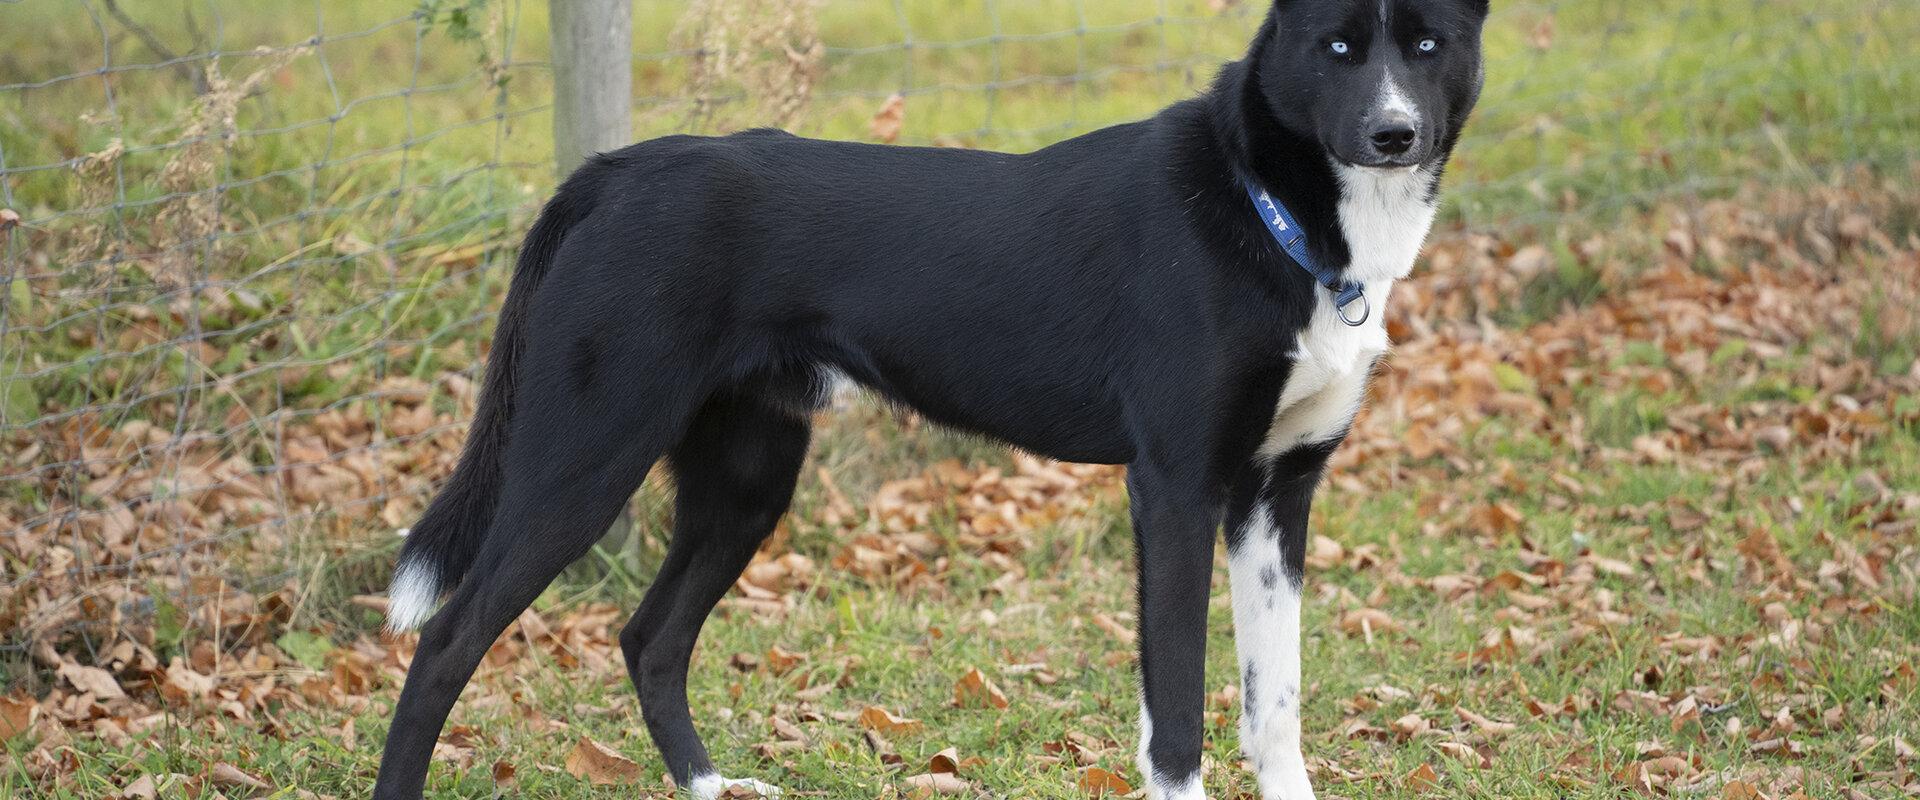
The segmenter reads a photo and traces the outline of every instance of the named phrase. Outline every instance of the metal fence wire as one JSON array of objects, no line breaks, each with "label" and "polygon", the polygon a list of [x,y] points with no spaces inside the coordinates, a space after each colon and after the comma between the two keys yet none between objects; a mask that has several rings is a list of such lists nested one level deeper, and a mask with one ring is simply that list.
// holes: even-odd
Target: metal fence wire
[{"label": "metal fence wire", "polygon": [[[9,650],[102,637],[128,621],[259,602],[315,556],[362,549],[410,523],[457,455],[489,326],[518,233],[552,184],[546,7],[530,0],[336,0],[133,2],[126,0],[0,1],[0,571],[0,624]],[[1902,171],[1920,148],[1920,72],[1908,47],[1920,25],[1910,0],[1572,0],[1495,4],[1482,109],[1451,173],[1443,226],[1542,232],[1671,199],[1731,192],[1747,181],[1820,181],[1861,166]],[[1222,59],[1238,56],[1266,8],[1256,0],[639,0],[634,9],[637,136],[775,124],[818,136],[1021,150],[1141,115],[1203,88]]]}]

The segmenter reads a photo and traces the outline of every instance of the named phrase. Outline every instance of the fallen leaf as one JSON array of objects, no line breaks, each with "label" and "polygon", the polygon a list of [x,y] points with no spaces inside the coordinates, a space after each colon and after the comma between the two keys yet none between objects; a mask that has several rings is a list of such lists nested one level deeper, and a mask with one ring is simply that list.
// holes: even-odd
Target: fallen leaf
[{"label": "fallen leaf", "polygon": [[964,794],[972,790],[970,783],[951,773],[936,772],[908,777],[903,781],[910,789],[910,797],[925,797],[936,795]]},{"label": "fallen leaf", "polygon": [[960,763],[957,748],[949,747],[940,751],[930,758],[927,770],[932,773],[958,773]]},{"label": "fallen leaf", "polygon": [[1555,21],[1553,16],[1549,15],[1542,18],[1540,22],[1535,25],[1530,36],[1530,43],[1535,49],[1543,52],[1551,49],[1555,36]]},{"label": "fallen leaf", "polygon": [[29,730],[38,716],[39,706],[31,697],[6,696],[0,698],[0,742],[10,739]]},{"label": "fallen leaf", "polygon": [[565,759],[565,768],[568,773],[593,785],[610,785],[636,782],[641,777],[642,771],[638,764],[606,746],[584,735]]},{"label": "fallen leaf", "polygon": [[1404,777],[1401,783],[1403,788],[1422,792],[1438,789],[1438,775],[1435,769],[1429,764],[1423,763]]},{"label": "fallen leaf", "polygon": [[1123,795],[1132,793],[1133,788],[1127,781],[1117,774],[1099,767],[1086,767],[1080,774],[1078,781],[1079,788],[1091,797],[1100,797],[1108,794]]},{"label": "fallen leaf", "polygon": [[1463,707],[1456,707],[1455,712],[1460,719],[1472,725],[1481,732],[1489,736],[1498,736],[1510,733],[1517,729],[1517,725],[1513,723],[1501,722],[1482,716]]},{"label": "fallen leaf", "polygon": [[917,733],[925,727],[920,720],[900,717],[894,715],[883,708],[876,706],[869,706],[862,711],[858,719],[861,725],[868,730],[888,735]]},{"label": "fallen leaf", "polygon": [[892,144],[900,137],[904,124],[904,111],[905,99],[902,94],[896,93],[889,97],[870,121],[869,130],[873,137],[883,143]]},{"label": "fallen leaf", "polygon": [[115,796],[113,800],[158,800],[158,787],[153,775],[143,774],[125,787]]},{"label": "fallen leaf", "polygon": [[1093,624],[1105,631],[1124,644],[1131,646],[1137,642],[1137,632],[1121,623],[1106,613],[1095,613],[1092,617]]},{"label": "fallen leaf", "polygon": [[976,667],[967,671],[955,685],[953,703],[956,707],[989,706],[998,709],[1005,709],[1009,707],[1009,701],[1003,692]]},{"label": "fallen leaf", "polygon": [[1447,741],[1436,745],[1441,752],[1449,757],[1474,767],[1485,768],[1491,766],[1490,760],[1478,751],[1464,743]]},{"label": "fallen leaf", "polygon": [[1342,614],[1338,623],[1341,630],[1350,637],[1360,636],[1371,642],[1375,634],[1399,631],[1401,626],[1390,617],[1386,612],[1371,608],[1360,608]]},{"label": "fallen leaf", "polygon": [[126,697],[125,693],[111,673],[104,669],[85,666],[72,661],[64,661],[57,671],[58,675],[65,679],[79,691],[93,693],[98,700],[120,699]]},{"label": "fallen leaf", "polygon": [[210,770],[209,779],[213,784],[231,789],[241,788],[265,791],[273,789],[271,785],[263,779],[225,762],[219,762]]},{"label": "fallen leaf", "polygon": [[767,652],[765,656],[767,668],[775,674],[784,674],[800,664],[804,659],[803,655],[788,651],[775,644]]}]

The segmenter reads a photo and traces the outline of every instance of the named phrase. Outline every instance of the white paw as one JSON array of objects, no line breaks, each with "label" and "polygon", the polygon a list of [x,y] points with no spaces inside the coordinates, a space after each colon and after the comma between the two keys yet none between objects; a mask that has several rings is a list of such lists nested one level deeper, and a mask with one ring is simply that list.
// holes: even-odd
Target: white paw
[{"label": "white paw", "polygon": [[1274,759],[1275,763],[1260,769],[1257,776],[1261,797],[1265,800],[1315,800],[1315,795],[1310,783],[1303,759],[1297,754]]},{"label": "white paw", "polygon": [[1168,780],[1160,776],[1149,773],[1146,779],[1146,797],[1150,800],[1208,800],[1197,774],[1183,781]]},{"label": "white paw", "polygon": [[692,795],[697,800],[720,800],[720,798],[755,797],[772,799],[781,797],[781,789],[754,779],[728,779],[714,772],[693,777],[689,788]]}]

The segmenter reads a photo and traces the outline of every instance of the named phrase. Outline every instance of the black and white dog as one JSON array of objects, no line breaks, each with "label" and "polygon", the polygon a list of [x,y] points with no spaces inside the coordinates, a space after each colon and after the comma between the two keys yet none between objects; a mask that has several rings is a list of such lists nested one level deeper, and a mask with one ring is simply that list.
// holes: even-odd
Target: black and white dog
[{"label": "black and white dog", "polygon": [[1026,155],[814,141],[774,131],[652,140],[594,158],[564,183],[528,235],[501,314],[480,404],[461,463],[405,543],[391,591],[394,628],[425,624],[386,742],[375,797],[419,798],[436,738],[456,698],[496,636],[606,530],[651,466],[664,455],[677,478],[671,552],[619,640],[651,735],[676,783],[707,799],[735,785],[770,793],[764,783],[721,778],[693,727],[685,691],[688,661],[702,624],[787,507],[809,442],[811,411],[844,379],[940,422],[1062,460],[1126,464],[1137,552],[1141,691],[1140,769],[1153,798],[1199,799],[1209,574],[1218,533],[1225,527],[1243,691],[1241,747],[1267,800],[1313,797],[1300,746],[1300,589],[1310,496],[1363,398],[1372,365],[1388,346],[1381,313],[1395,281],[1408,275],[1435,213],[1438,181],[1482,84],[1480,37],[1488,0],[1277,0],[1245,57],[1225,67],[1210,91],[1144,121],[1103,129]]}]

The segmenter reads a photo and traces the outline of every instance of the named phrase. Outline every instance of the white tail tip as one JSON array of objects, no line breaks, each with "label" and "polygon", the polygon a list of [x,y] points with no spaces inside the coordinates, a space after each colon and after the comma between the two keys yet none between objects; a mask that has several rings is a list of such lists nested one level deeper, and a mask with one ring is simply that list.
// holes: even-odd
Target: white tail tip
[{"label": "white tail tip", "polygon": [[432,565],[418,561],[408,560],[401,563],[396,570],[388,594],[387,629],[397,632],[414,630],[432,616],[439,599],[440,589],[437,571]]}]

